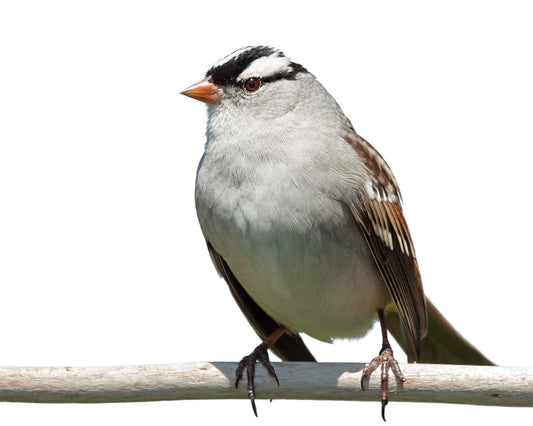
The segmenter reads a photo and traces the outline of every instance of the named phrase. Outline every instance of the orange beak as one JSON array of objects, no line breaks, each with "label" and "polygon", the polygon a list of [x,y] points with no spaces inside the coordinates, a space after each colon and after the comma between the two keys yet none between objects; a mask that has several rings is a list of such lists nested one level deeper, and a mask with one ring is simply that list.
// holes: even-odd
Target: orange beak
[{"label": "orange beak", "polygon": [[220,101],[220,88],[213,83],[211,76],[208,76],[199,82],[187,88],[180,92],[182,94],[191,98],[207,103],[215,103]]}]

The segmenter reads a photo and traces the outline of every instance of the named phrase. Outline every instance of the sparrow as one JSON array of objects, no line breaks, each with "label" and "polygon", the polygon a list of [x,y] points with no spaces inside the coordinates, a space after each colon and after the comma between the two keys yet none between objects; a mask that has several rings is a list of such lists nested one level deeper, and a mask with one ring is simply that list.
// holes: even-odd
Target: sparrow
[{"label": "sparrow", "polygon": [[249,397],[256,417],[254,374],[256,362],[260,362],[274,379],[279,382],[268,355],[269,349],[284,361],[316,361],[299,335],[303,333],[326,343],[338,338],[360,338],[366,334],[378,319],[383,333],[380,352],[362,371],[361,384],[362,390],[373,372],[381,367],[381,413],[384,421],[388,395],[388,375],[390,370],[399,382],[405,379],[395,358],[388,337],[389,330],[412,362],[493,365],[490,361],[458,333],[425,296],[413,243],[401,205],[401,193],[392,171],[377,150],[358,134],[335,100],[310,72],[277,49],[269,46],[249,46],[237,50],[215,63],[201,81],[183,90],[182,94],[205,103],[208,112],[205,150],[197,170],[195,193],[197,216],[212,260],[218,272],[225,280],[233,297],[262,342],[237,365],[235,387],[247,373]]}]

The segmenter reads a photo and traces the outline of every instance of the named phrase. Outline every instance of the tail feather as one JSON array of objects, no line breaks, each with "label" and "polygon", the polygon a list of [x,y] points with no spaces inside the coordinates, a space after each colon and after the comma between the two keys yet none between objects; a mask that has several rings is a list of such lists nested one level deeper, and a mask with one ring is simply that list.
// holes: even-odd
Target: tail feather
[{"label": "tail feather", "polygon": [[417,360],[408,335],[402,324],[398,313],[393,306],[387,309],[385,313],[387,328],[398,342],[407,355],[409,362],[444,364],[485,365],[495,365],[469,342],[451,325],[431,302],[427,300],[428,329],[427,334],[422,340],[420,344],[420,355]]}]

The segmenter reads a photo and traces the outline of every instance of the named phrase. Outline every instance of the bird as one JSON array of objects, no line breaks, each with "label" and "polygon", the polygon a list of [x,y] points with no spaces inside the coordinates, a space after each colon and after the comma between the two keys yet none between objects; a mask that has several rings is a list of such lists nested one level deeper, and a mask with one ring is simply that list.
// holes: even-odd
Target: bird
[{"label": "bird", "polygon": [[210,67],[201,81],[186,88],[181,94],[207,104],[207,121],[205,149],[197,170],[195,189],[196,211],[212,262],[227,284],[237,304],[261,340],[261,344],[239,362],[236,372],[235,387],[247,372],[248,394],[256,417],[255,365],[259,362],[280,385],[268,354],[269,349],[284,361],[316,361],[301,337],[301,332],[326,343],[341,338],[362,338],[378,320],[382,334],[381,350],[361,372],[362,390],[373,372],[382,367],[381,414],[384,421],[388,397],[388,375],[390,370],[398,381],[406,380],[395,358],[388,336],[389,331],[407,355],[409,362],[488,365],[493,363],[457,332],[425,295],[413,243],[403,211],[399,186],[388,164],[375,148],[358,134],[336,101],[311,72],[276,48],[266,45],[241,47]]}]

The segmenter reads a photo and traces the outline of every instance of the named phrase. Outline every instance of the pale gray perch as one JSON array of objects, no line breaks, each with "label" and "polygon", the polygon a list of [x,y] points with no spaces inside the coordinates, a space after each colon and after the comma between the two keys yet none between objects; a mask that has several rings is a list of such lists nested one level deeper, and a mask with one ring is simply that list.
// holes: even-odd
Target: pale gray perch
[{"label": "pale gray perch", "polygon": [[[83,367],[0,367],[0,401],[56,403],[91,403],[202,399],[230,399],[247,398],[245,380],[236,391],[234,384],[235,363],[217,362],[129,366]],[[508,406],[533,406],[533,368],[414,364],[402,364],[401,368],[407,379],[401,389],[391,386],[390,401],[431,402]],[[364,392],[360,388],[360,373],[365,364],[347,363],[293,363],[273,363],[281,384],[279,388],[260,365],[256,370],[256,398],[267,399],[335,400],[379,401],[379,369],[370,380],[370,389]]]}]

